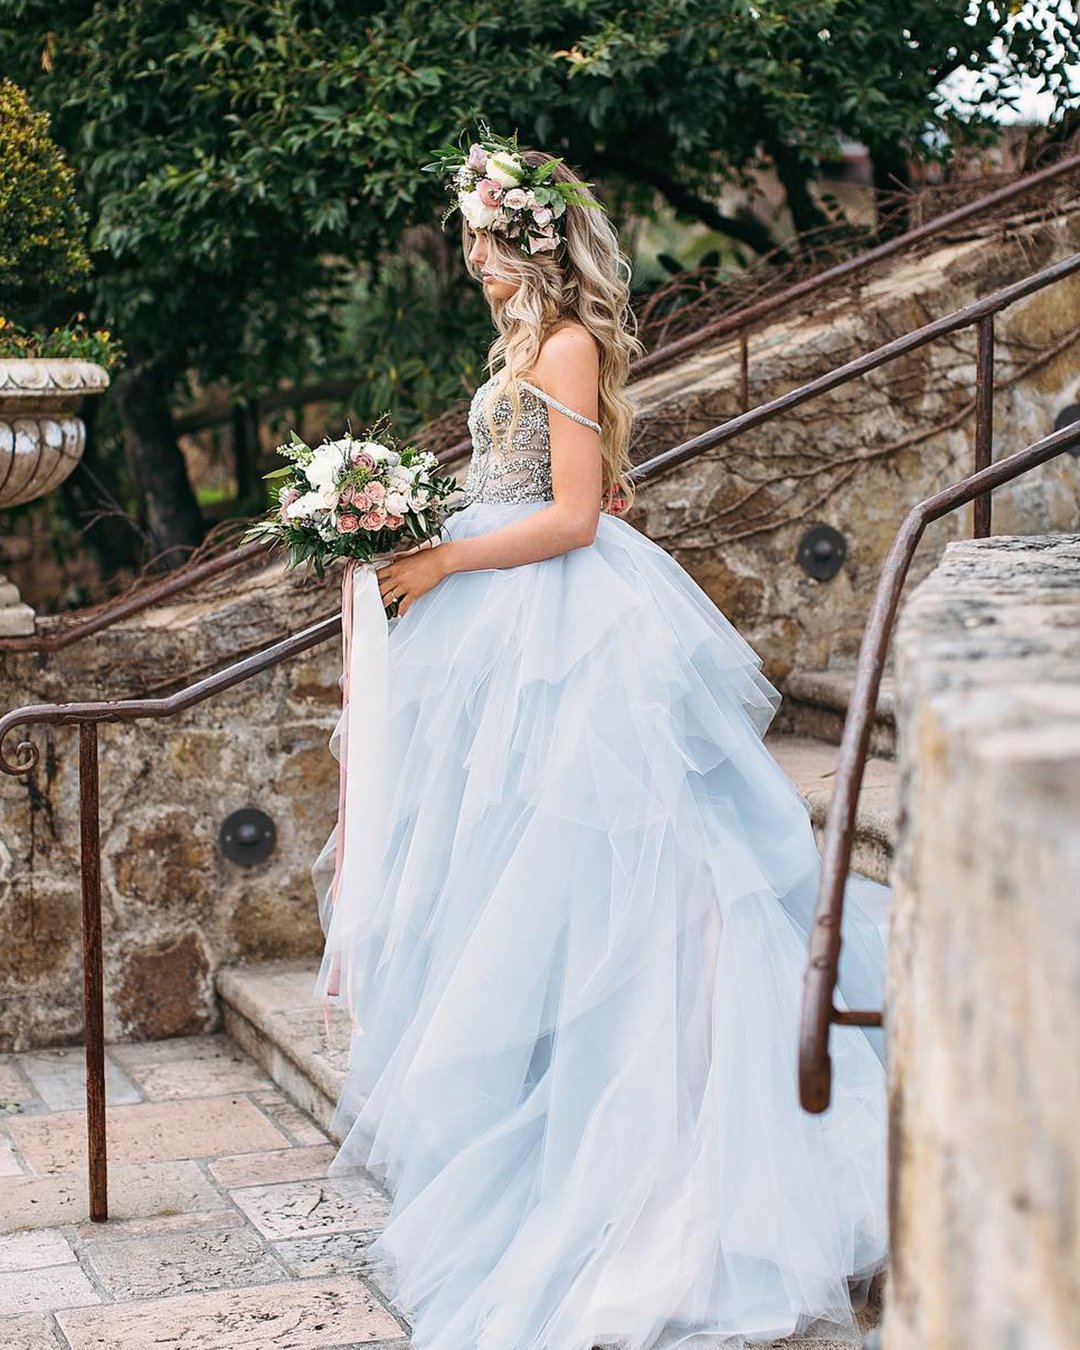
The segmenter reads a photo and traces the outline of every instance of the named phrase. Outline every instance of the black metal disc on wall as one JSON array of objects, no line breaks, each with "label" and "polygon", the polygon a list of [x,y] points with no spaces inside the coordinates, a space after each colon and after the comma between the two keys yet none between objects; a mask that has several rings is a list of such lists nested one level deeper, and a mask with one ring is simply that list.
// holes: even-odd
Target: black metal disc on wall
[{"label": "black metal disc on wall", "polygon": [[[1055,420],[1054,431],[1058,431],[1080,420],[1080,404],[1073,403],[1063,408]],[[1080,457],[1080,445],[1070,447],[1068,453]]]},{"label": "black metal disc on wall", "polygon": [[846,558],[846,538],[831,525],[819,524],[808,529],[800,539],[797,554],[798,562],[809,575],[819,580],[827,580],[836,575]]},{"label": "black metal disc on wall", "polygon": [[273,820],[264,812],[256,808],[242,808],[233,812],[222,822],[219,832],[219,844],[226,857],[242,866],[252,866],[266,859],[273,850],[276,840],[276,831]]}]

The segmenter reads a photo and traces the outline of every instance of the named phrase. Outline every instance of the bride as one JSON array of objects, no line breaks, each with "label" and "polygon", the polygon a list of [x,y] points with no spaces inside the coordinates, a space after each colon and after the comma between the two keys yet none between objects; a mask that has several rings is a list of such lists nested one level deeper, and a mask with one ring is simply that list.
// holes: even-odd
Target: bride
[{"label": "bride", "polygon": [[[806,805],[761,740],[781,701],[756,654],[680,565],[617,514],[632,495],[628,442],[633,411],[624,391],[631,355],[641,350],[629,306],[629,266],[602,205],[562,162],[484,132],[466,152],[443,151],[469,274],[482,284],[498,334],[468,416],[473,448],[462,500],[434,545],[398,555],[377,574],[390,619],[389,779],[348,800],[381,823],[377,856],[345,856],[333,898],[329,879],[341,818],[312,868],[326,944],[315,995],[350,1010],[349,1069],[331,1126],[342,1142],[328,1173],[344,1191],[373,1173],[393,1196],[388,1223],[365,1253],[391,1304],[409,1321],[416,1350],[569,1350],[736,1346],[812,1330],[851,1335],[869,1279],[885,1264],[885,1074],[880,1033],[847,1027],[834,1038],[834,1102],[822,1116],[804,1113],[796,1100],[797,1035],[804,957],[820,862]],[[852,875],[840,976],[841,1007],[880,997],[888,887]],[[363,745],[347,771],[363,774]]]}]

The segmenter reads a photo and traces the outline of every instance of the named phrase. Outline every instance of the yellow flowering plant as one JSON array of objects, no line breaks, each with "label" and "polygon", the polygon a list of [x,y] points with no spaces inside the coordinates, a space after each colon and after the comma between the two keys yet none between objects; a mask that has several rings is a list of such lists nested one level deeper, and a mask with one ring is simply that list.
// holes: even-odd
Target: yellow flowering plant
[{"label": "yellow flowering plant", "polygon": [[77,313],[69,323],[51,329],[22,327],[0,313],[0,358],[26,358],[30,359],[73,358],[94,362],[110,370],[121,362],[125,354],[122,344],[105,328],[90,329],[87,325],[85,313]]}]

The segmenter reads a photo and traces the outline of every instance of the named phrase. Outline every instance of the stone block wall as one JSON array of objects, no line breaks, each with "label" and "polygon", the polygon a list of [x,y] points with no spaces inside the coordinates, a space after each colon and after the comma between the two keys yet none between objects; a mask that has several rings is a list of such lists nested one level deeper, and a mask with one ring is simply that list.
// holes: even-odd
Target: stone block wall
[{"label": "stone block wall", "polygon": [[[107,1035],[110,1040],[154,1038],[214,1030],[220,1026],[213,974],[224,963],[321,953],[321,933],[309,868],[337,818],[337,763],[327,747],[340,707],[341,639],[334,639],[174,717],[98,726]],[[42,756],[30,777],[0,776],[0,1052],[79,1040],[83,1027],[79,858],[78,730],[73,727],[32,727],[29,734]],[[191,596],[146,612],[51,657],[0,655],[0,709],[29,703],[167,694],[225,663],[336,611],[341,597],[334,583],[287,579],[276,564],[206,586]],[[250,868],[229,860],[217,841],[222,820],[240,807],[258,807],[274,820],[277,844],[268,859]],[[4,742],[9,759],[22,733],[17,731]]]},{"label": "stone block wall", "polygon": [[[969,330],[915,352],[695,459],[648,488],[632,521],[673,553],[763,656],[770,676],[781,685],[792,670],[815,670],[854,661],[884,555],[910,506],[974,470],[974,331]],[[991,236],[958,239],[826,298],[810,297],[806,311],[782,318],[750,336],[751,407],[781,395],[840,364],[970,303],[1080,249],[1080,215],[1044,224],[1003,228]],[[1080,275],[1003,311],[996,321],[997,350],[994,457],[1006,456],[1050,432],[1062,410],[1080,401]],[[638,409],[635,458],[642,460],[738,415],[739,361],[737,345],[730,341],[700,352],[631,386]],[[1066,455],[994,494],[994,533],[1028,533],[1080,529],[1080,460]],[[838,573],[829,580],[813,579],[796,561],[803,532],[817,523],[832,526],[844,535],[848,554]],[[911,578],[917,582],[933,567],[948,540],[971,535],[971,507],[931,524],[922,540]]]},{"label": "stone block wall", "polygon": [[940,566],[910,595],[897,633],[897,709],[903,821],[894,874],[896,897],[890,952],[887,1017],[891,1104],[891,1260],[886,1303],[885,1350],[964,1350],[985,1346],[1064,1350],[1080,1345],[1080,818],[1080,535],[1048,535],[951,543]]}]

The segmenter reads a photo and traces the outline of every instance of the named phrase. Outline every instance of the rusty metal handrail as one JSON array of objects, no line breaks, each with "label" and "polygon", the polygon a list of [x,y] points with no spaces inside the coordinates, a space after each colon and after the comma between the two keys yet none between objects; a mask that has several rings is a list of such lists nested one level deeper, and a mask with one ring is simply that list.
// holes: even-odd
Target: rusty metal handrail
[{"label": "rusty metal handrail", "polygon": [[912,507],[898,530],[884,562],[860,648],[854,687],[842,734],[833,794],[827,814],[820,879],[810,940],[801,1015],[799,1070],[799,1100],[806,1111],[819,1114],[828,1107],[831,1094],[831,1063],[829,1041],[831,1025],[882,1026],[882,1011],[837,1009],[833,1002],[838,976],[843,911],[855,831],[856,812],[883,669],[903,587],[918,544],[927,524],[1066,452],[1080,446],[1080,422],[1075,422],[951,485]]},{"label": "rusty metal handrail", "polygon": [[[727,314],[631,363],[628,380],[634,381],[697,347],[730,336],[740,336],[740,398],[744,415],[748,407],[748,330],[817,291],[847,279],[934,236],[1026,194],[1052,180],[1080,170],[1080,155],[1071,156],[1020,178],[867,251]],[[55,634],[0,637],[0,651],[54,652],[84,638],[167,597],[184,590],[211,576],[238,565],[259,550],[254,546],[248,555],[231,554],[186,570],[171,583],[166,580],[121,597],[87,620],[74,622]],[[471,446],[467,438],[439,452],[439,462],[445,465],[466,454]]]}]

